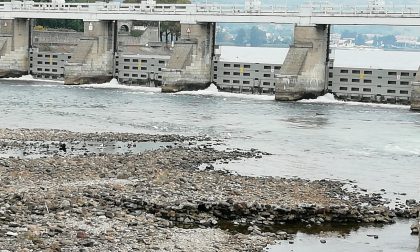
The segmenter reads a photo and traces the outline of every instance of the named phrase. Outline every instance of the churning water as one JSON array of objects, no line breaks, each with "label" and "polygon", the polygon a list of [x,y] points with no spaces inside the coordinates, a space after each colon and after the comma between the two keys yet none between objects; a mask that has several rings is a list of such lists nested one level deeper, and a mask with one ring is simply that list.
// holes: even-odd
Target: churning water
[{"label": "churning water", "polygon": [[[267,96],[221,93],[213,86],[203,91],[162,94],[158,89],[150,88],[119,86],[115,81],[104,85],[64,86],[59,83],[48,83],[27,78],[23,80],[0,80],[0,127],[21,128],[56,128],[77,131],[107,131],[157,133],[173,133],[185,135],[207,135],[225,140],[226,147],[255,148],[275,154],[258,160],[250,160],[229,164],[223,167],[248,175],[296,176],[313,179],[325,178],[356,181],[359,186],[373,192],[379,192],[381,188],[387,190],[384,196],[393,200],[404,197],[398,194],[405,193],[407,198],[420,199],[420,113],[410,112],[408,106],[368,104],[337,101],[330,94],[314,100],[286,103],[275,102],[273,96]],[[415,249],[416,239],[408,237],[411,247]],[[410,225],[399,222],[408,230],[400,231],[408,234]]]}]

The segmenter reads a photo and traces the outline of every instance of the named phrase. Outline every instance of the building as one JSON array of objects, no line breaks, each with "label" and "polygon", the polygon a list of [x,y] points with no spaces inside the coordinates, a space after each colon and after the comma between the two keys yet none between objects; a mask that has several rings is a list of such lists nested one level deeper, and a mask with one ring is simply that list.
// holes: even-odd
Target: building
[{"label": "building", "polygon": [[[352,48],[350,49],[334,49],[331,54],[328,81],[328,90],[340,98],[346,100],[376,102],[399,103],[405,104],[409,103],[411,92],[411,83],[415,78],[419,65],[420,52],[406,51],[387,51],[379,49]],[[216,51],[214,62],[213,80],[220,90],[231,92],[273,94],[275,85],[278,80],[275,75],[280,73],[281,66],[287,54],[288,48],[261,48],[241,47],[221,46]]]},{"label": "building", "polygon": [[40,52],[38,48],[34,48],[29,51],[30,62],[29,69],[29,73],[36,78],[62,80],[64,79],[64,66],[69,59],[71,59],[71,53],[66,53],[50,52],[46,51]]},{"label": "building", "polygon": [[359,101],[367,101],[409,104],[411,93],[411,82],[414,81],[419,65],[420,52],[400,51],[388,51],[376,49],[341,49],[339,50],[334,50],[331,55],[332,65],[329,70],[329,81],[328,87],[331,92],[342,99],[347,99]]},{"label": "building", "polygon": [[217,85],[220,90],[230,92],[248,93],[269,94],[274,94],[275,90],[275,84],[276,80],[275,75],[280,73],[281,66],[288,52],[288,48],[272,48],[250,47],[221,46],[215,50],[215,53],[213,69],[213,82]]},{"label": "building", "polygon": [[153,86],[154,87],[161,86],[162,82],[162,68],[166,67],[166,65],[170,58],[170,54],[145,54],[147,53],[137,54],[120,53],[116,55],[115,68],[115,76],[121,84]]}]

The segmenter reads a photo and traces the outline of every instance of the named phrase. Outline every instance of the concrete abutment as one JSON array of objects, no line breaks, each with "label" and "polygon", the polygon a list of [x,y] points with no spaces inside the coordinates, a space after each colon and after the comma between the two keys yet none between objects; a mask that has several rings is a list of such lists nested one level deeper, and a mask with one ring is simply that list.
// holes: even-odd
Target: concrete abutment
[{"label": "concrete abutment", "polygon": [[2,19],[0,22],[0,78],[15,77],[19,77],[28,73],[29,59],[28,52],[29,54],[30,38],[30,19]]},{"label": "concrete abutment", "polygon": [[420,67],[417,72],[415,80],[412,84],[411,96],[410,101],[411,101],[411,105],[410,109],[414,111],[420,112]]},{"label": "concrete abutment", "polygon": [[203,23],[201,24],[181,24],[181,39],[175,43],[171,57],[166,68],[164,69],[162,74],[163,80],[162,92],[176,92],[186,90],[195,90],[204,89],[211,84],[211,78],[212,60],[214,52],[215,34],[215,23]]},{"label": "concrete abutment", "polygon": [[328,59],[329,25],[317,25],[315,26],[295,26],[294,31],[294,41],[290,48],[283,64],[277,84],[276,83],[275,99],[281,101],[293,101],[305,98],[314,98],[324,93],[326,89],[326,76]]},{"label": "concrete abutment", "polygon": [[103,83],[111,80],[113,76],[113,63],[114,51],[116,44],[114,37],[115,22],[111,21],[84,21],[84,35],[80,40],[79,44],[75,48],[72,57],[64,67],[64,84],[74,85],[92,83]]}]

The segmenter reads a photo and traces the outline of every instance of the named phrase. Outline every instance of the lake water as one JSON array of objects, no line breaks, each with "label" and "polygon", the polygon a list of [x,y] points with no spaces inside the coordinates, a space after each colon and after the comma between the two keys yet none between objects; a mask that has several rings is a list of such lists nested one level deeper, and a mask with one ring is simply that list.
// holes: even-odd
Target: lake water
[{"label": "lake water", "polygon": [[[313,100],[289,103],[274,102],[274,97],[266,96],[219,93],[214,86],[205,91],[189,92],[182,92],[178,94],[161,94],[158,89],[120,86],[114,82],[105,85],[65,86],[59,83],[25,80],[1,80],[0,85],[0,128],[55,128],[87,132],[105,131],[156,133],[160,134],[173,133],[187,135],[208,135],[212,137],[224,139],[225,147],[256,148],[273,154],[262,159],[237,162],[223,167],[248,175],[265,175],[289,177],[296,176],[313,179],[325,178],[356,181],[358,186],[368,189],[368,192],[378,192],[382,189],[387,190],[383,196],[395,201],[412,198],[420,201],[420,113],[410,112],[408,106],[363,104],[337,101],[329,95]],[[366,232],[396,232],[395,239],[391,239],[392,245],[383,243],[375,247],[370,245],[358,251],[393,251],[390,246],[415,249],[418,238],[409,235],[409,223],[398,222],[398,224],[385,227],[379,230],[368,228]],[[316,236],[299,233],[297,238],[304,240],[287,246],[278,244],[272,251],[304,251],[305,246],[312,248],[311,241]],[[346,239],[336,238],[337,242],[347,241],[348,246],[358,246],[365,234],[359,231],[349,232]],[[326,243],[322,250],[334,243]],[[302,243],[303,250],[297,250]]]}]

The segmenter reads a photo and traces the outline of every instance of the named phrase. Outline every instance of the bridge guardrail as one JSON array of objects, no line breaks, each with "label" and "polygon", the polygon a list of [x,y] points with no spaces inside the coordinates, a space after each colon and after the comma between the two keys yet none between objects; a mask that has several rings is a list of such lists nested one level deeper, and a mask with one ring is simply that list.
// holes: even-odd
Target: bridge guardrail
[{"label": "bridge guardrail", "polygon": [[345,16],[348,17],[419,17],[420,13],[420,5],[388,6],[384,6],[380,8],[364,6],[326,5],[311,5],[301,6],[295,9],[291,9],[285,6],[278,5],[262,6],[258,9],[247,10],[245,6],[225,4],[149,4],[143,2],[139,4],[111,3],[100,2],[90,3],[51,3],[27,1],[23,2],[19,1],[14,1],[10,2],[4,2],[0,3],[0,11],[16,11],[35,12],[39,11],[52,12],[83,12],[108,14],[119,13],[158,14],[213,15],[248,15],[253,16],[264,15],[292,17],[302,16],[327,17]]}]

